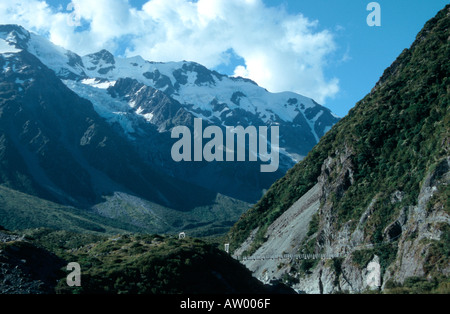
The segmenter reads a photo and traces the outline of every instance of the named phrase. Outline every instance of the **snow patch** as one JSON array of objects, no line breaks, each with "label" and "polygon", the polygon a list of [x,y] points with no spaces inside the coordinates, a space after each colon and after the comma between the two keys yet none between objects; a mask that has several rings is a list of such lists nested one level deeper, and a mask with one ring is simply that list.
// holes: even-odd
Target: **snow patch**
[{"label": "snow patch", "polygon": [[95,111],[102,117],[106,119],[110,123],[118,123],[127,135],[135,133],[131,119],[129,118],[130,112],[130,108],[127,102],[116,99],[109,95],[106,89],[98,87],[98,85],[105,87],[105,85],[99,84],[91,80],[79,82],[68,80],[63,80],[64,84],[81,97],[89,100],[94,106]]},{"label": "snow patch", "polygon": [[18,49],[12,46],[5,40],[1,38],[0,39],[0,54],[11,54],[18,53],[22,51],[21,49]]},{"label": "snow patch", "polygon": [[110,87],[115,86],[116,82],[117,81],[105,81],[103,82],[98,80],[98,79],[93,78],[89,78],[81,81],[81,83],[87,85],[91,86],[95,88],[102,89],[107,89]]},{"label": "snow patch", "polygon": [[154,116],[152,113],[147,113],[149,114],[143,114],[142,116],[149,122],[151,122]]}]

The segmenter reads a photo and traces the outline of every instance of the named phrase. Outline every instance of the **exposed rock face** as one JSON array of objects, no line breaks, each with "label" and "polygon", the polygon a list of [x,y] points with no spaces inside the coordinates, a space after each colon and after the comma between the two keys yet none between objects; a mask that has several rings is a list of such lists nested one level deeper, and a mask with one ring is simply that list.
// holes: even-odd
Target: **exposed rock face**
[{"label": "exposed rock face", "polygon": [[[298,291],[313,293],[361,292],[373,289],[389,292],[400,291],[414,292],[419,291],[435,292],[448,291],[450,264],[450,227],[448,197],[450,146],[448,135],[449,110],[448,68],[450,4],[427,23],[409,50],[405,49],[380,80],[376,87],[324,136],[307,157],[271,187],[262,200],[243,216],[230,233],[230,237],[238,248],[247,237],[244,253],[252,255],[244,263],[262,280],[282,279]],[[296,208],[295,204],[318,188],[319,207]],[[276,261],[256,258],[262,252],[282,252],[288,256]],[[301,217],[290,231],[286,233],[285,215]],[[306,215],[310,211],[315,211],[312,217]],[[304,257],[302,253],[313,255]],[[316,184],[312,190],[304,194]]]},{"label": "exposed rock face", "polygon": [[[347,151],[335,158],[327,159],[322,168],[323,171],[318,184],[301,198],[269,227],[266,234],[267,241],[253,254],[242,262],[253,272],[253,275],[265,283],[291,278],[290,284],[296,291],[311,294],[327,294],[343,292],[358,293],[372,289],[383,289],[389,280],[402,284],[406,278],[426,275],[425,268],[429,258],[429,249],[432,242],[440,240],[441,232],[437,226],[442,223],[450,225],[450,217],[443,206],[427,210],[427,205],[440,186],[449,184],[450,174],[450,158],[446,158],[439,163],[435,170],[428,174],[423,183],[417,206],[410,206],[402,209],[398,217],[385,230],[385,243],[390,244],[397,252],[394,260],[384,272],[378,274],[378,285],[370,285],[371,273],[369,266],[373,263],[380,265],[380,258],[375,254],[365,265],[359,265],[355,260],[353,253],[374,249],[374,245],[366,244],[367,235],[364,229],[364,223],[370,218],[375,200],[365,210],[353,231],[348,223],[338,230],[335,226],[336,215],[329,197],[332,193],[344,189],[346,184],[351,181],[352,166],[350,155]],[[314,237],[319,237],[320,246],[315,246],[315,253],[322,252],[324,258],[307,260],[317,262],[313,269],[303,273],[297,271],[303,261],[295,258],[281,259],[279,257],[287,254],[296,255],[303,244]],[[309,224],[314,214],[320,212],[322,225],[316,234],[308,236]],[[247,240],[234,254],[239,257],[250,245],[257,230],[255,230]],[[327,174],[334,172],[337,165],[339,169],[338,184],[331,184]],[[450,263],[439,270],[444,274],[450,274]]]},{"label": "exposed rock face", "polygon": [[[442,231],[438,226],[444,224],[450,225],[450,217],[444,206],[435,206],[430,209],[428,205],[434,194],[437,193],[441,186],[447,186],[450,181],[450,158],[448,157],[438,164],[436,169],[427,175],[421,188],[418,200],[418,205],[406,208],[399,219],[396,223],[402,229],[402,235],[399,241],[397,258],[394,263],[390,266],[384,279],[385,284],[389,278],[399,283],[404,283],[406,278],[415,276],[420,277],[426,275],[426,268],[434,265],[428,265],[429,250],[432,243],[441,240]],[[440,267],[436,270],[447,276],[450,272],[450,264],[447,263],[443,268]],[[403,218],[405,216],[409,217],[407,219]]]},{"label": "exposed rock face", "polygon": [[[268,239],[253,255],[255,257],[264,256],[264,260],[250,260],[245,262],[245,265],[253,272],[255,276],[267,283],[274,279],[280,279],[280,276],[285,272],[287,268],[278,269],[279,261],[279,257],[285,254],[290,254],[297,251],[304,238],[306,238],[309,224],[313,215],[318,211],[321,192],[320,185],[318,184],[300,199],[267,229]],[[245,244],[235,252],[235,256],[240,256],[247,248]],[[255,231],[246,242],[251,244],[252,238]]]}]

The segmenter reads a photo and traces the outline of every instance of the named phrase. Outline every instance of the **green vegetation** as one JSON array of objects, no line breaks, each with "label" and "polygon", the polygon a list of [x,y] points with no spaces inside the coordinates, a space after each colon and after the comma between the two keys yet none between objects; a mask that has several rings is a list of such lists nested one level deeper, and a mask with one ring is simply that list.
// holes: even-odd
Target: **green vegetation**
[{"label": "green vegetation", "polygon": [[367,249],[357,250],[352,253],[352,260],[358,267],[362,268],[366,268],[368,264],[374,257],[376,254],[380,260],[380,264],[382,275],[386,269],[395,259],[397,252],[397,248],[393,242],[388,244],[384,244],[372,249]]},{"label": "green vegetation", "polygon": [[23,245],[51,252],[67,265],[68,262],[78,262],[81,267],[82,287],[68,287],[63,276],[67,276],[67,272],[62,268],[60,273],[61,279],[56,287],[56,292],[62,294],[175,294],[194,293],[264,293],[269,292],[245,267],[217,247],[217,243],[209,242],[187,237],[181,240],[176,237],[144,234],[125,234],[109,237],[92,234],[71,232],[48,229],[33,229],[21,231],[27,242],[14,242],[13,245]]},{"label": "green vegetation", "polygon": [[[345,223],[353,227],[370,204],[373,212],[363,225],[365,240],[374,244],[374,248],[352,252],[352,262],[362,269],[377,255],[383,273],[394,260],[397,252],[396,242],[385,244],[384,230],[398,215],[401,208],[416,205],[423,179],[449,155],[450,95],[449,63],[450,47],[449,37],[450,17],[447,8],[427,23],[410,49],[406,49],[385,72],[375,88],[351,110],[349,114],[327,133],[307,157],[273,185],[262,199],[241,217],[225,238],[233,251],[258,227],[251,247],[245,254],[251,254],[265,241],[268,227],[302,196],[314,186],[321,174],[325,177],[334,230],[340,230]],[[203,236],[224,233],[243,208],[228,199],[216,199],[223,207],[205,206],[192,209],[189,215],[198,219],[187,222],[183,212],[152,208],[156,214],[147,221],[143,220],[143,212],[128,199],[114,199],[106,205],[96,208],[110,218],[35,198],[0,185],[0,223],[10,230],[20,229],[28,242],[0,243],[0,250],[11,253],[18,249],[24,258],[32,259],[36,256],[46,256],[46,261],[52,259],[50,252],[55,255],[58,262],[78,262],[82,269],[82,287],[68,288],[62,276],[55,290],[59,293],[94,293],[115,294],[124,293],[141,294],[216,293],[267,292],[263,286],[238,262],[222,251],[215,241],[222,243],[224,239],[211,237],[208,241],[191,238],[180,240],[173,236],[143,234],[161,218],[177,228],[185,228]],[[431,279],[409,278],[401,285],[391,282],[386,283],[386,293],[450,293],[450,281],[440,273],[448,264],[450,252],[450,226],[443,223],[437,227],[442,232],[440,241],[428,240],[428,253],[424,269]],[[300,247],[300,253],[317,253],[323,217],[317,214],[312,217],[306,239]],[[441,186],[425,209],[430,213],[438,207],[449,213],[449,186]],[[305,260],[295,266],[300,275],[308,273],[318,265],[318,260]],[[337,161],[343,155],[349,156],[345,170],[341,162],[330,163],[332,167],[323,171],[322,167],[327,159]],[[342,259],[334,259],[329,263],[337,275],[342,273]],[[392,193],[402,191],[402,199],[392,202]],[[290,284],[297,281],[287,273],[282,279]],[[221,222],[215,225],[209,223],[217,219]],[[44,229],[33,229],[41,226],[49,227]],[[414,234],[410,237],[414,239],[420,235]]]},{"label": "green vegetation", "polygon": [[299,281],[299,279],[291,275],[291,274],[286,273],[284,274],[283,274],[281,279],[283,283],[284,283],[290,286],[297,284]]},{"label": "green vegetation", "polygon": [[314,214],[311,220],[309,225],[309,229],[307,235],[309,237],[315,234],[319,229],[320,218],[318,213],[317,213],[315,214]]},{"label": "green vegetation", "polygon": [[332,265],[335,275],[334,285],[339,287],[339,278],[342,273],[342,264],[344,259],[342,258],[333,258],[332,261]]},{"label": "green vegetation", "polygon": [[424,278],[414,277],[407,278],[403,285],[393,283],[392,281],[387,282],[384,293],[387,294],[450,294],[450,279],[447,277],[439,276],[437,277],[433,277],[430,281]]},{"label": "green vegetation", "polygon": [[[373,243],[381,243],[383,239],[383,230],[398,215],[400,207],[416,205],[421,185],[427,173],[449,154],[448,144],[450,119],[449,107],[450,99],[450,63],[448,59],[450,52],[449,34],[450,18],[445,8],[427,23],[410,49],[405,49],[395,62],[386,71],[375,88],[351,110],[348,116],[344,118],[327,133],[305,159],[288,172],[286,176],[275,183],[258,203],[242,217],[228,234],[235,249],[248,237],[251,231],[259,227],[259,233],[263,233],[269,225],[310,189],[316,184],[325,160],[346,153],[350,155],[348,164],[352,173],[352,181],[337,187],[330,198],[336,218],[335,223],[338,230],[345,223],[358,221],[362,213],[376,197],[374,212],[365,229]],[[329,184],[335,182],[342,169],[338,166],[327,173]],[[404,196],[400,202],[391,202],[391,194],[400,190]],[[448,198],[439,200],[448,208]],[[251,251],[255,251],[261,243],[255,243]]]},{"label": "green vegetation", "polygon": [[365,249],[367,250],[358,250],[353,252],[352,255],[352,260],[357,266],[361,268],[365,268],[373,258],[374,257],[374,253],[373,250],[369,250]]},{"label": "green vegetation", "polygon": [[450,226],[447,224],[441,223],[439,228],[442,233],[439,241],[433,240],[429,249],[426,261],[424,267],[426,272],[436,276],[440,274],[440,270],[445,268],[448,266],[448,262],[450,258]]},{"label": "green vegetation", "polygon": [[49,228],[65,230],[103,234],[114,233],[121,233],[127,230],[139,232],[141,229],[125,223],[102,217],[84,210],[80,210],[72,207],[61,205],[10,189],[4,186],[0,185],[0,222],[6,229],[13,230],[36,228],[45,226]]},{"label": "green vegetation", "polygon": [[[301,261],[299,266],[299,270],[301,274],[310,274],[314,268],[318,265],[319,261],[319,259],[306,259]],[[317,241],[316,237],[309,238],[311,239],[306,238],[301,246],[301,248],[299,252],[299,254],[312,254],[316,253],[315,251],[316,245],[316,241]]]},{"label": "green vegetation", "polygon": [[182,212],[138,199],[124,196],[118,197],[107,197],[107,201],[94,207],[96,212],[62,205],[11,189],[0,184],[0,223],[9,230],[16,230],[42,227],[80,232],[88,232],[98,234],[113,234],[131,232],[141,232],[166,234],[184,231],[192,236],[203,237],[219,236],[226,234],[234,223],[249,206],[247,203],[235,200],[225,196],[217,195],[215,205],[198,207],[189,212]]}]

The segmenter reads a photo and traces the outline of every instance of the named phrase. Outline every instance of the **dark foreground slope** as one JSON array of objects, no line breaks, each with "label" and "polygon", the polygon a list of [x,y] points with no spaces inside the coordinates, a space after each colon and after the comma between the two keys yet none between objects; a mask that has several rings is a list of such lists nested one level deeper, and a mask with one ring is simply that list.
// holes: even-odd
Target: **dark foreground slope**
[{"label": "dark foreground slope", "polygon": [[[327,133],[307,157],[273,185],[266,195],[235,225],[229,235],[233,247],[241,254],[268,253],[276,238],[275,231],[283,231],[276,221],[298,200],[314,187],[320,202],[310,220],[309,226],[286,253],[339,253],[343,257],[331,263],[326,261],[303,261],[273,270],[278,277],[287,274],[294,279],[291,284],[301,290],[329,293],[343,290],[360,291],[366,288],[367,265],[374,257],[380,261],[383,289],[404,284],[407,278],[434,278],[440,282],[450,273],[448,240],[450,229],[449,186],[450,76],[450,6],[447,6],[425,25],[410,49],[405,49],[395,62],[388,68],[372,91],[351,110],[349,114]],[[266,269],[260,264],[250,265],[256,269]],[[373,247],[363,250],[357,248],[366,245]]]},{"label": "dark foreground slope", "polygon": [[[290,289],[280,284],[276,286],[265,286],[253,277],[245,267],[215,246],[197,239],[166,237],[155,235],[122,235],[107,237],[84,233],[74,233],[44,229],[25,230],[18,234],[4,230],[0,232],[0,293],[17,294],[75,294],[214,294],[247,293],[251,294],[280,293],[294,293]],[[78,262],[81,268],[81,287],[69,287],[65,281],[70,272],[66,270],[66,265],[70,262]]]}]

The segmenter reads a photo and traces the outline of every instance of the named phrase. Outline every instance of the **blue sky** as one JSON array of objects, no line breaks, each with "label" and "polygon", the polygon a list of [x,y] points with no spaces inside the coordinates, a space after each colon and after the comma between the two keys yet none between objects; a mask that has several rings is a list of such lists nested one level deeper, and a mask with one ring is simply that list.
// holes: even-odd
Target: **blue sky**
[{"label": "blue sky", "polygon": [[[289,90],[311,97],[328,107],[339,116],[345,116],[352,107],[370,91],[384,71],[404,49],[409,47],[424,24],[450,1],[440,0],[379,0],[381,11],[381,27],[368,27],[366,19],[370,12],[366,10],[369,0],[197,0],[45,0],[13,0],[0,3],[0,22],[5,23],[15,23],[46,36],[55,43],[82,55],[105,48],[120,56],[140,55],[150,61],[195,61],[225,74],[245,76],[254,80],[260,85],[274,92]],[[68,18],[80,23],[75,26],[68,22]],[[68,10],[67,5],[72,2],[73,6]]]},{"label": "blue sky", "polygon": [[327,106],[340,116],[344,116],[348,111],[372,89],[386,68],[391,65],[404,48],[409,48],[415,39],[417,34],[428,20],[435,16],[437,12],[450,2],[443,0],[383,0],[377,1],[381,7],[381,27],[367,27],[366,17],[370,12],[366,11],[366,6],[370,1],[355,0],[335,1],[324,0],[306,1],[289,1],[267,0],[268,5],[276,5],[283,3],[288,6],[289,10],[302,12],[307,16],[320,21],[320,26],[332,30],[343,28],[342,30],[334,32],[338,46],[337,57],[348,51],[348,59],[345,63],[337,60],[331,60],[330,65],[326,70],[327,75],[339,77],[340,85],[340,90],[334,99],[327,101]]}]

